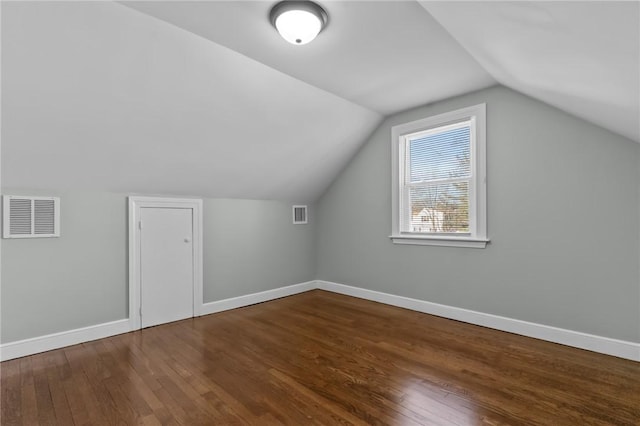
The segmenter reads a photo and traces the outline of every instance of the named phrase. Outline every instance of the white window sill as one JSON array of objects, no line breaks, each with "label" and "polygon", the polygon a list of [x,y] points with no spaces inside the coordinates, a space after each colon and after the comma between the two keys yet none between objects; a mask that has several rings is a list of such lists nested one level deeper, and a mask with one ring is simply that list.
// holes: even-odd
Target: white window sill
[{"label": "white window sill", "polygon": [[391,235],[390,238],[394,244],[421,245],[436,246],[455,247],[478,248],[485,248],[487,243],[491,240],[484,238],[458,237],[438,236],[408,235]]}]

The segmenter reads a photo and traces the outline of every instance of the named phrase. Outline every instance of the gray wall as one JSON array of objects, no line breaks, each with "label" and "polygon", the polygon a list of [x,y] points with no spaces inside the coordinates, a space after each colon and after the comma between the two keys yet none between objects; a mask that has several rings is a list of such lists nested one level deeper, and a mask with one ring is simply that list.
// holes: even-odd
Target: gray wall
[{"label": "gray wall", "polygon": [[16,195],[48,195],[61,197],[61,238],[13,239],[1,239],[1,339],[3,343],[94,325],[127,317],[128,290],[127,283],[127,201],[124,195],[107,193],[39,191],[3,189],[3,194]]},{"label": "gray wall", "polygon": [[[4,343],[126,318],[128,314],[127,198],[125,194],[80,192],[35,191],[16,189],[3,189],[3,194],[26,195],[52,195],[61,197],[61,237],[36,239],[1,239],[2,284],[0,289],[1,317],[0,341]],[[312,280],[315,273],[315,235],[313,221],[308,225],[292,225],[291,220],[291,203],[271,201],[204,199],[204,278],[205,302],[243,295]]]},{"label": "gray wall", "polygon": [[[204,199],[205,267],[205,302],[213,301],[311,280],[321,279],[624,340],[640,341],[640,145],[504,88],[497,87],[399,114],[386,120],[310,212],[311,225],[292,226],[290,202]],[[110,193],[37,191],[6,189],[3,194],[61,196],[62,237],[53,239],[2,240],[1,339],[4,343],[121,319],[127,316],[127,272],[126,195]],[[390,231],[390,126],[481,102],[488,102],[489,245],[485,250],[393,245],[388,238]]]},{"label": "gray wall", "polygon": [[[579,331],[636,342],[640,341],[639,191],[640,179],[640,145],[503,87],[495,87],[395,115],[382,124],[317,204],[318,228],[318,279]],[[391,126],[482,102],[487,102],[488,206],[488,226],[491,243],[484,249],[395,245],[390,242],[391,220],[390,132]]]},{"label": "gray wall", "polygon": [[257,292],[308,281],[315,279],[315,229],[311,206],[309,206],[310,223],[306,225],[292,225],[292,204],[272,201],[217,199],[209,199],[204,201],[204,301],[208,302]]}]

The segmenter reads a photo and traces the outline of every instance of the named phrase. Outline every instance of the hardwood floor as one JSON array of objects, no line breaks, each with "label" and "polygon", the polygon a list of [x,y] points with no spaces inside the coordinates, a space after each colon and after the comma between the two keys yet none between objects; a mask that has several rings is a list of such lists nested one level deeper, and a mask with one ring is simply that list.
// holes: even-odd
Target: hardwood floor
[{"label": "hardwood floor", "polygon": [[510,425],[640,425],[640,363],[615,358],[314,289],[314,291],[245,308],[156,327],[1,363],[1,425],[183,425],[270,424]]}]

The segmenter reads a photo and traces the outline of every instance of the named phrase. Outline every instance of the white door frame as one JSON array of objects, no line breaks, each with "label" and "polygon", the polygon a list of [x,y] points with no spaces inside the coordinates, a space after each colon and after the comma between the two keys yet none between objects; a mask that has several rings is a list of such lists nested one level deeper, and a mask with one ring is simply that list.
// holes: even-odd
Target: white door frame
[{"label": "white door frame", "polygon": [[203,219],[202,215],[203,203],[202,199],[171,198],[136,196],[128,196],[129,272],[129,322],[131,330],[137,330],[141,328],[141,317],[140,313],[141,303],[140,294],[141,286],[140,273],[141,269],[140,260],[141,238],[139,225],[141,208],[179,208],[192,209],[193,216],[193,316],[200,316],[203,310]]}]

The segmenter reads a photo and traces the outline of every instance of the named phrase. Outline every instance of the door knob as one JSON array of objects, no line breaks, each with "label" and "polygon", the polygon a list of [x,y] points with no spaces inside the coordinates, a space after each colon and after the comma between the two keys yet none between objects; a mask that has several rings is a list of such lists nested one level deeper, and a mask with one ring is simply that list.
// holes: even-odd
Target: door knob
[{"label": "door knob", "polygon": [[190,241],[190,239],[188,238],[184,238],[184,242],[187,243],[191,242]]}]

